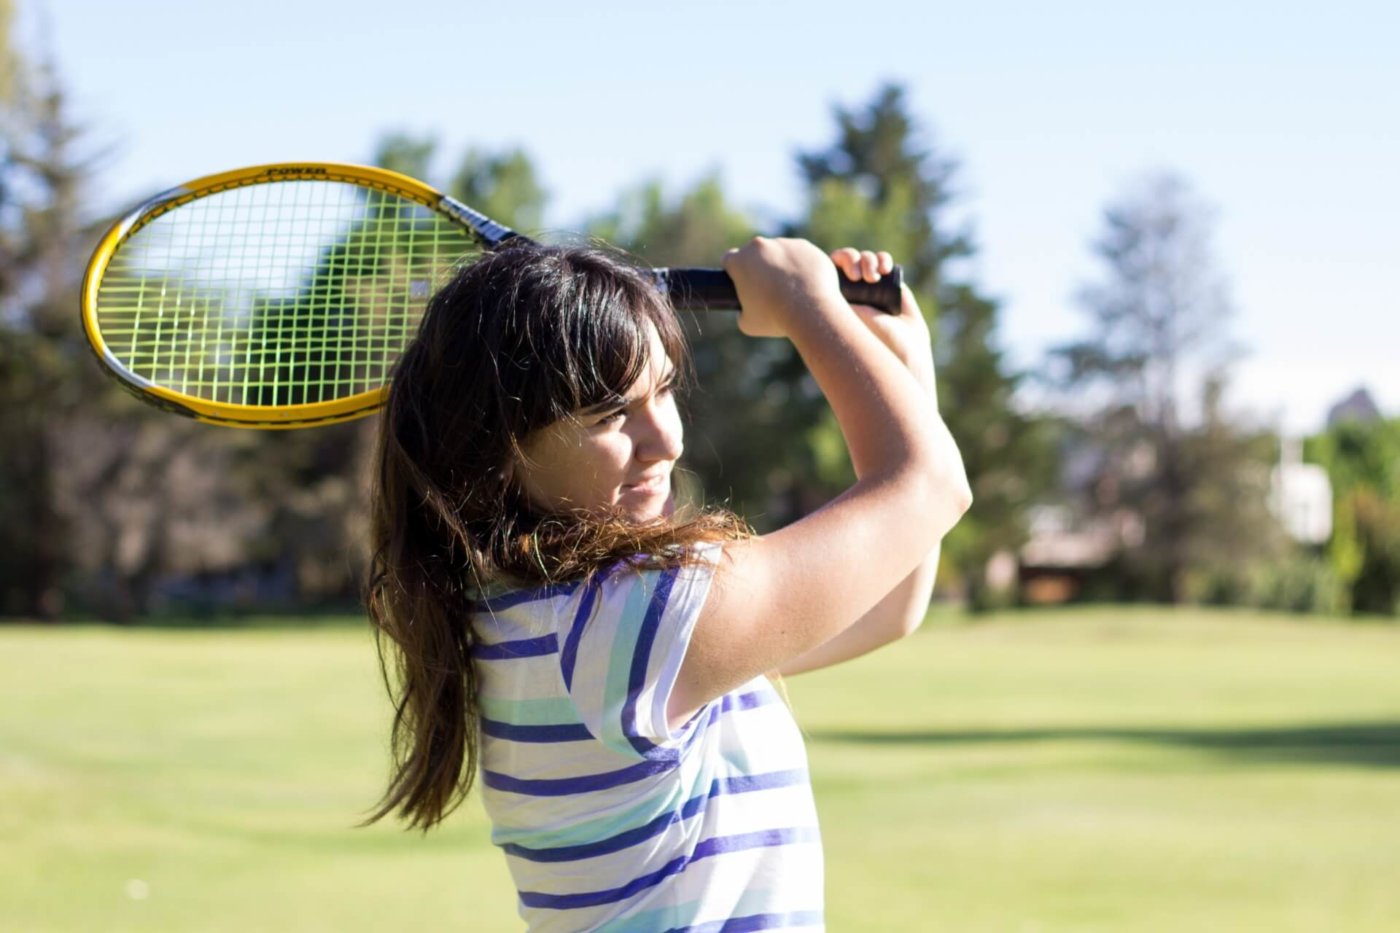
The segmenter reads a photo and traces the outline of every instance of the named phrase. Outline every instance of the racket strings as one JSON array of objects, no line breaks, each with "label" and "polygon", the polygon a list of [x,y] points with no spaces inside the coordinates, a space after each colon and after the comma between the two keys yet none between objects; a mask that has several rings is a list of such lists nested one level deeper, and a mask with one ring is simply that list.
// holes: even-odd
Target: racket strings
[{"label": "racket strings", "polygon": [[289,181],[238,187],[196,199],[155,218],[126,239],[116,251],[99,285],[97,323],[107,348],[121,366],[142,380],[197,398],[224,404],[265,407],[329,402],[380,389],[414,332],[429,297],[455,265],[478,251],[466,230],[421,204],[391,193],[333,181]]}]

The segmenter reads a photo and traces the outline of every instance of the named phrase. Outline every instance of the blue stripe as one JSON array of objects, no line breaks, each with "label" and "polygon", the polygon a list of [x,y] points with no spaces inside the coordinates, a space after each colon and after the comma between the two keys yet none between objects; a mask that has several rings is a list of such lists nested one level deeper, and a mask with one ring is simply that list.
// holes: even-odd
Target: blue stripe
[{"label": "blue stripe", "polygon": [[648,760],[617,771],[559,779],[519,779],[504,774],[483,769],[482,778],[486,785],[491,788],[530,796],[563,796],[611,788],[635,782],[652,775],[672,770],[677,766],[675,760]]},{"label": "blue stripe", "polygon": [[559,895],[528,891],[519,892],[520,901],[525,906],[538,908],[567,909],[596,906],[625,900],[685,869],[688,864],[716,855],[754,848],[769,847],[818,841],[819,837],[816,828],[772,829],[752,833],[715,837],[701,842],[690,857],[680,856],[666,863],[662,868],[639,877],[620,887],[590,892]]},{"label": "blue stripe", "polygon": [[688,733],[681,745],[657,745],[640,738],[636,741],[646,742],[646,750],[639,752],[643,757],[650,760],[680,761],[696,743],[705,730],[697,728]]},{"label": "blue stripe", "polygon": [[548,655],[558,652],[557,638],[554,633],[534,638],[502,642],[486,645],[478,644],[472,648],[472,657],[482,660],[505,660]]},{"label": "blue stripe", "polygon": [[482,733],[493,737],[525,743],[550,743],[588,740],[595,738],[582,723],[563,724],[518,725],[482,717],[481,722]]},{"label": "blue stripe", "polygon": [[726,695],[723,701],[726,711],[730,709],[748,710],[769,704],[776,698],[772,693],[764,691],[753,691],[738,695],[732,694]]},{"label": "blue stripe", "polygon": [[470,605],[472,610],[483,612],[498,612],[515,606],[571,594],[579,586],[579,580],[562,583],[550,584],[542,587],[512,591],[493,598],[473,600]]},{"label": "blue stripe", "polygon": [[789,786],[806,782],[809,773],[804,769],[793,769],[781,771],[769,772],[718,779],[713,784],[710,796],[729,795]]},{"label": "blue stripe", "polygon": [[715,837],[704,841],[697,846],[691,861],[696,861],[711,856],[756,848],[768,847],[817,841],[819,836],[815,827],[800,827],[784,829],[771,829],[736,835]]},{"label": "blue stripe", "polygon": [[821,926],[824,922],[823,911],[804,911],[799,912],[759,914],[733,918],[690,926],[670,929],[665,933],[750,933],[757,931],[805,926]]},{"label": "blue stripe", "polygon": [[586,588],[575,616],[574,622],[566,639],[561,659],[561,669],[566,689],[571,690],[578,649],[584,629],[591,617],[593,605],[601,586],[601,578],[595,575]]},{"label": "blue stripe", "polygon": [[645,755],[653,751],[657,746],[650,741],[638,735],[636,731],[635,711],[638,698],[646,683],[646,675],[661,619],[665,612],[677,575],[677,570],[673,569],[662,573],[647,609],[632,660],[628,685],[628,694],[621,713],[622,731],[634,749]]},{"label": "blue stripe", "polygon": [[507,854],[536,862],[574,861],[613,853],[659,835],[675,824],[704,814],[709,800],[719,796],[737,794],[795,785],[806,782],[807,772],[802,769],[797,769],[713,780],[708,793],[687,800],[678,811],[663,814],[643,825],[595,842],[549,848],[533,848],[517,844],[507,844],[501,847]]},{"label": "blue stripe", "polygon": [[[711,726],[718,722],[723,714],[736,710],[751,710],[772,703],[776,697],[761,691],[754,691],[744,694],[727,694],[718,701],[711,704],[707,715],[706,726]],[[703,709],[695,715],[700,716]]]}]

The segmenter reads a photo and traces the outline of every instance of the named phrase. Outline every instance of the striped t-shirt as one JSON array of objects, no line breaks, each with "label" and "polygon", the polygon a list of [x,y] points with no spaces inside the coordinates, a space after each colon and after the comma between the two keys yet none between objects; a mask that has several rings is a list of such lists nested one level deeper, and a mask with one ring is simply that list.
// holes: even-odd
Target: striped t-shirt
[{"label": "striped t-shirt", "polygon": [[493,824],[493,842],[503,848],[518,891],[520,912],[531,931],[605,930],[614,933],[681,931],[819,930],[823,928],[822,854],[803,741],[789,710],[767,679],[759,678],[709,704],[680,728],[668,727],[667,703],[719,556],[719,545],[706,545],[702,564],[668,571],[645,570],[627,561],[587,582],[494,596],[473,613],[482,731],[482,799]]}]

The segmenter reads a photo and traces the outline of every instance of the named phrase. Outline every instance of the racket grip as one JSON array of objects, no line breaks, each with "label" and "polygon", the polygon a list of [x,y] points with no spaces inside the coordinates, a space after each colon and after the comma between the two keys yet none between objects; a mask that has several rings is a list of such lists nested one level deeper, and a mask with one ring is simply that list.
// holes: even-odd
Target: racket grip
[{"label": "racket grip", "polygon": [[[668,295],[676,308],[689,311],[738,310],[740,305],[733,281],[724,270],[697,268],[659,268],[653,270],[658,287]],[[876,283],[849,280],[844,274],[840,274],[840,291],[849,303],[869,305],[890,314],[899,314],[902,302],[901,287],[903,279],[902,267],[897,265]]]}]

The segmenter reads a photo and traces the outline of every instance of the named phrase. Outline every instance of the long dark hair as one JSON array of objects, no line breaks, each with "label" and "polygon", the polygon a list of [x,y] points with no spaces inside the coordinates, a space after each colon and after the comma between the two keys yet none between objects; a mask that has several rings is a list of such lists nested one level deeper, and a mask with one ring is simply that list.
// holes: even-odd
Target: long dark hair
[{"label": "long dark hair", "polygon": [[744,537],[749,529],[729,511],[707,510],[636,524],[619,515],[545,514],[533,509],[512,479],[512,465],[527,435],[628,390],[648,366],[649,329],[654,327],[683,387],[691,372],[684,335],[669,304],[644,276],[620,257],[600,248],[523,245],[492,253],[459,271],[431,300],[415,339],[397,364],[381,426],[373,498],[373,555],[366,602],[375,630],[385,684],[395,704],[392,737],[394,769],[388,789],[366,823],[394,812],[409,825],[430,829],[463,801],[474,781],[478,747],[476,681],[471,662],[473,599],[496,587],[528,587],[584,578],[625,558],[643,555],[649,567],[675,566],[693,558],[689,543]]}]

